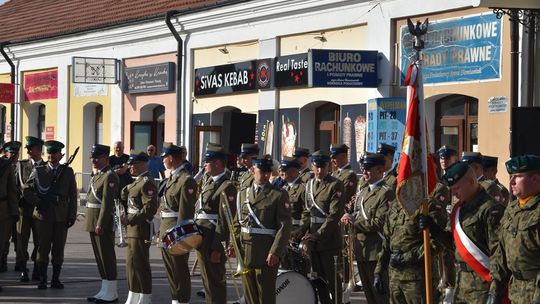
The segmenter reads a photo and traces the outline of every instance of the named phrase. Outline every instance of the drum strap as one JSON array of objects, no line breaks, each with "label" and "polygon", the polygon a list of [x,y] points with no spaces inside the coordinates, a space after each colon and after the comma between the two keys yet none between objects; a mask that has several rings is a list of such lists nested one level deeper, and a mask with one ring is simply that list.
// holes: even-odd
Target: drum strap
[{"label": "drum strap", "polygon": [[101,204],[90,203],[86,203],[86,207],[88,208],[99,209],[101,208]]},{"label": "drum strap", "polygon": [[309,208],[310,210],[314,207],[323,215],[328,218],[329,214],[324,211],[316,202],[314,198],[313,191],[313,179],[311,179],[308,185],[309,187],[309,194],[311,198],[312,202],[312,206]]},{"label": "drum strap", "polygon": [[249,234],[257,234],[275,236],[276,234],[276,230],[272,229],[261,228],[247,227],[241,227],[241,232]]},{"label": "drum strap", "polygon": [[173,212],[175,211],[169,212],[161,211],[161,213],[160,214],[162,218],[174,218],[178,217],[179,212]]}]

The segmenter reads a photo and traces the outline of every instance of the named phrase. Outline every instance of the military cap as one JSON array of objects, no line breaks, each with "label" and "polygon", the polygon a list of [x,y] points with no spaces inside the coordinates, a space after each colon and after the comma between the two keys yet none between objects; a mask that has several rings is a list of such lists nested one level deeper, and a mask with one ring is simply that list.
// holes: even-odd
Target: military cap
[{"label": "military cap", "polygon": [[183,153],[186,153],[186,148],[183,146],[177,146],[170,142],[164,142],[162,152],[161,157],[164,157],[168,155],[179,155]]},{"label": "military cap", "polygon": [[382,143],[381,142],[378,146],[377,154],[388,155],[394,155],[396,148],[394,146]]},{"label": "military cap", "polygon": [[129,165],[133,164],[137,162],[147,162],[149,159],[149,155],[142,151],[136,151],[132,150],[130,153],[129,160],[128,158],[127,164]]},{"label": "military cap", "polygon": [[101,156],[108,156],[110,152],[110,147],[105,145],[98,144],[94,144],[91,151],[91,157],[93,158],[97,158]]},{"label": "military cap", "polygon": [[295,158],[284,156],[280,163],[280,169],[285,170],[289,169],[290,168],[299,168],[301,167],[299,162],[298,162]]},{"label": "military cap", "polygon": [[221,145],[212,143],[208,143],[207,146],[206,151],[203,157],[203,160],[206,161],[215,159],[219,159],[224,160],[227,158],[227,154],[225,150]]},{"label": "military cap", "polygon": [[31,136],[26,136],[25,139],[26,142],[25,147],[28,148],[32,147],[33,146],[42,146],[44,145],[44,141],[38,138]]},{"label": "military cap", "polygon": [[484,155],[483,158],[483,167],[486,168],[497,167],[498,163],[498,157],[488,156]]},{"label": "military cap", "polygon": [[540,170],[540,156],[534,155],[518,155],[520,156],[515,156],[511,158],[505,162],[506,168],[509,174],[513,174],[537,170]]},{"label": "military cap", "polygon": [[44,145],[46,148],[47,153],[51,154],[52,153],[57,153],[62,151],[62,150],[65,146],[64,144],[58,141],[54,140],[49,140],[44,143]]},{"label": "military cap", "polygon": [[361,162],[364,168],[369,167],[377,166],[381,166],[385,165],[386,161],[385,159],[385,155],[380,153],[366,153],[361,160]]},{"label": "military cap", "polygon": [[300,147],[296,147],[293,153],[293,157],[297,158],[300,157],[308,157],[310,156],[309,149]]},{"label": "military cap", "polygon": [[2,147],[3,150],[7,152],[16,153],[18,153],[22,144],[21,142],[17,141],[9,141],[11,142],[6,142]]},{"label": "military cap", "polygon": [[318,150],[311,155],[311,162],[317,167],[322,167],[327,164],[331,160],[330,155],[330,153],[326,151]]},{"label": "military cap", "polygon": [[256,154],[255,155],[259,153],[259,148],[257,144],[246,143],[242,143],[241,145],[241,149],[240,156],[242,157],[247,156],[252,154]]},{"label": "military cap", "polygon": [[337,155],[341,153],[347,153],[347,152],[349,148],[346,144],[331,144],[330,147],[331,157],[335,157]]},{"label": "military cap", "polygon": [[466,175],[466,174],[470,168],[470,167],[467,162],[460,161],[453,164],[449,167],[446,169],[444,174],[441,178],[441,181],[446,185],[450,187],[457,183],[462,177]]},{"label": "military cap", "polygon": [[473,163],[477,163],[481,165],[483,164],[483,157],[481,153],[477,152],[463,152],[461,161],[466,162],[470,164]]},{"label": "military cap", "polygon": [[273,171],[274,162],[270,155],[265,155],[263,156],[253,160],[253,164],[254,166],[262,171],[267,172],[269,172]]},{"label": "military cap", "polygon": [[444,145],[438,149],[437,152],[440,158],[445,159],[443,158],[447,158],[451,156],[457,156],[457,149],[456,151],[453,147],[446,145]]}]

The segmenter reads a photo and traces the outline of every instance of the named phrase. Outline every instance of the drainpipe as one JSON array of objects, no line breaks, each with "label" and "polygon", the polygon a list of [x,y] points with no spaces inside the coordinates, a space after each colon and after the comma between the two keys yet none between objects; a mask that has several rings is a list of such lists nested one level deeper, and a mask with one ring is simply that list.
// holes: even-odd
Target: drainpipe
[{"label": "drainpipe", "polygon": [[[4,49],[6,46],[10,44],[9,40],[8,42],[4,42],[0,43],[0,52],[3,56],[7,63],[10,65],[11,69],[10,75],[11,79],[11,84],[15,85],[15,66],[14,64],[7,54]],[[11,128],[10,133],[10,137],[12,141],[15,140],[14,135],[14,125],[15,107],[15,103],[14,101],[12,105],[10,108],[10,124]]]},{"label": "drainpipe", "polygon": [[518,107],[519,103],[518,99],[519,95],[519,31],[519,21],[518,12],[515,10],[511,10],[510,19],[510,88],[510,102],[511,106],[510,115],[510,157],[514,156],[515,146],[513,140],[513,121],[515,118],[513,113],[513,109]]},{"label": "drainpipe", "polygon": [[171,22],[171,18],[174,14],[178,14],[180,12],[176,10],[171,10],[166,13],[165,23],[175,38],[177,42],[177,54],[176,87],[177,111],[177,127],[179,131],[177,134],[177,144],[187,146],[184,141],[185,137],[185,131],[183,125],[183,116],[182,91],[182,74],[183,52],[183,41]]}]

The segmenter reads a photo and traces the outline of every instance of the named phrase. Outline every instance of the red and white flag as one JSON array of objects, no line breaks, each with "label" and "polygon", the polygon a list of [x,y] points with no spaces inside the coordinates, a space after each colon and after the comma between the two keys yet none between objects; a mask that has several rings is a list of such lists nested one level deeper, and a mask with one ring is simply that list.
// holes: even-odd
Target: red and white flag
[{"label": "red and white flag", "polygon": [[[423,86],[421,72],[418,61],[414,61],[408,68],[405,84],[407,87],[408,109],[405,132],[403,141],[398,173],[396,194],[399,202],[411,217],[419,208],[423,200],[432,193],[436,185],[437,181],[435,165],[431,153],[429,153],[428,136],[424,112],[423,97]],[[427,176],[427,193],[426,191],[425,176]]]}]

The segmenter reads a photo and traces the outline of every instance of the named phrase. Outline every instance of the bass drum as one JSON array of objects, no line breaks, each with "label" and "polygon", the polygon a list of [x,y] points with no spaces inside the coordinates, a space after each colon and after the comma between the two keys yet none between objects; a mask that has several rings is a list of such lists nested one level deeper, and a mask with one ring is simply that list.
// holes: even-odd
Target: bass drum
[{"label": "bass drum", "polygon": [[303,275],[297,272],[279,270],[276,282],[276,288],[275,292],[276,296],[276,304],[313,304],[317,302],[315,291],[310,281]]}]

